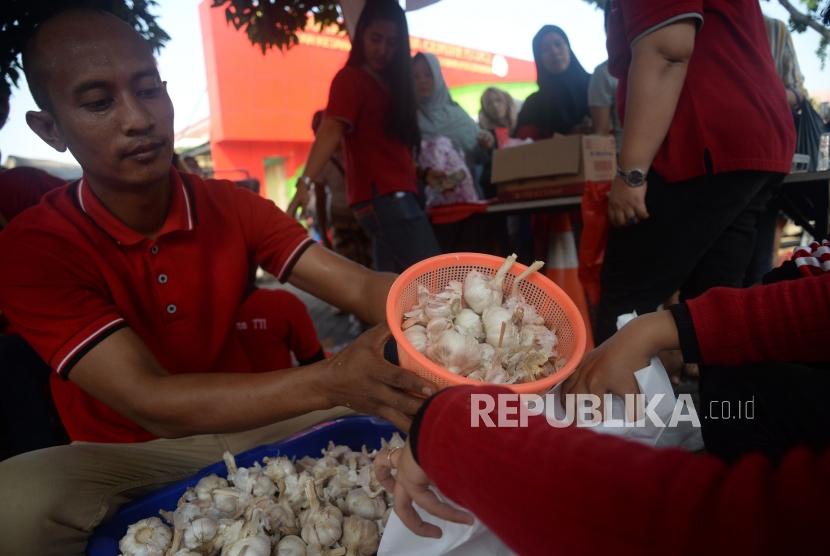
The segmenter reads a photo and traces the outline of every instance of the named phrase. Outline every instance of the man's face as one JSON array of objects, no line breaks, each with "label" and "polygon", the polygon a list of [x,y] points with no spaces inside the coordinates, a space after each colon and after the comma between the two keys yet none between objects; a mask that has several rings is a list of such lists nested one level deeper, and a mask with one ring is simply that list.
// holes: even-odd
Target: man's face
[{"label": "man's face", "polygon": [[[102,185],[128,189],[150,184],[164,178],[169,171],[173,150],[173,108],[164,83],[160,80],[151,51],[138,35],[125,33],[123,29],[103,29],[96,33],[69,34],[59,27],[43,48],[49,59],[45,83],[52,106],[51,112],[62,140],[84,169],[85,173]],[[67,36],[63,41],[58,41],[63,30]]]}]

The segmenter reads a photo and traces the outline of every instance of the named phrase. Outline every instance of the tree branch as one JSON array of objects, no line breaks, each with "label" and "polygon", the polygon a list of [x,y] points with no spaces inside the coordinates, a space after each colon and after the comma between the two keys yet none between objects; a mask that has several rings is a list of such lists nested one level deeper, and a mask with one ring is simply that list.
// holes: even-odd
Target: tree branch
[{"label": "tree branch", "polygon": [[825,27],[816,20],[808,15],[800,11],[787,0],[778,0],[779,4],[783,6],[789,13],[792,20],[797,23],[804,25],[811,28],[817,32],[828,41],[830,41],[830,28]]}]

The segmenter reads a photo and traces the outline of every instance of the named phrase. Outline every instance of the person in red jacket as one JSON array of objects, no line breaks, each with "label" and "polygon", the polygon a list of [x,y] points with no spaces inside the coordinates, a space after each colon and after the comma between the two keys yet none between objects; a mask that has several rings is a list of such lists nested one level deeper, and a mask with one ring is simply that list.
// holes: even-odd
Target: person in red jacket
[{"label": "person in red jacket", "polygon": [[[638,391],[632,374],[662,349],[680,349],[689,361],[759,370],[763,364],[777,373],[759,377],[768,385],[767,397],[756,400],[755,425],[746,425],[751,419],[732,419],[739,425],[718,430],[723,440],[767,452],[777,440],[775,460],[758,453],[746,454],[731,466],[720,458],[673,449],[656,449],[579,428],[553,428],[544,417],[530,417],[526,429],[471,426],[472,394],[500,395],[511,392],[504,387],[457,387],[444,390],[427,401],[416,415],[405,448],[376,457],[376,473],[386,488],[394,492],[396,513],[414,533],[440,538],[440,528],[421,519],[412,507],[412,501],[436,517],[460,523],[471,523],[469,515],[440,501],[428,487],[433,483],[444,495],[474,514],[513,550],[520,554],[664,554],[670,548],[674,554],[771,554],[813,550],[826,540],[826,501],[830,495],[830,421],[821,406],[808,406],[830,386],[830,375],[807,366],[830,362],[826,333],[830,326],[830,272],[816,275],[830,246],[827,242],[802,257],[801,278],[747,289],[716,288],[674,309],[640,316],[587,356],[563,391],[625,394]],[[708,421],[704,403],[703,428],[705,439]],[[508,403],[515,415],[518,410],[516,401]]]},{"label": "person in red jacket", "polygon": [[772,191],[790,170],[795,144],[795,132],[784,89],[775,71],[758,0],[613,0],[611,6],[608,40],[610,73],[619,78],[618,98],[624,134],[617,175],[609,195],[609,217],[611,225],[601,279],[601,294],[595,335],[600,342],[614,334],[617,316],[637,310],[640,315],[653,310],[678,289],[682,299],[694,298],[713,286],[741,287],[755,244],[757,221]]}]

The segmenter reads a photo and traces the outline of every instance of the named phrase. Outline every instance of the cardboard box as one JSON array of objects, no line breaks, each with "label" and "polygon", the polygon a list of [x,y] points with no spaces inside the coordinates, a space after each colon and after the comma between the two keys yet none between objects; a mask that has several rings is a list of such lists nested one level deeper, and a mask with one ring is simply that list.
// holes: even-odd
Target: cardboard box
[{"label": "cardboard box", "polygon": [[557,135],[552,138],[514,147],[496,150],[494,154],[491,180],[497,186],[498,198],[505,201],[528,200],[581,194],[585,182],[606,182],[612,180],[616,172],[616,151],[614,138],[610,136],[588,135]]}]

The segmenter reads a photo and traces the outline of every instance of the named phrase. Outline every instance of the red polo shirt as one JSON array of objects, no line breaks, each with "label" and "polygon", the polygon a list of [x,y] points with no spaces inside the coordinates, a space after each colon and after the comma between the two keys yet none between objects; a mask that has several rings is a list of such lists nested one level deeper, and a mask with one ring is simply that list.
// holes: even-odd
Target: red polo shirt
[{"label": "red polo shirt", "polygon": [[389,136],[385,130],[387,115],[392,106],[389,92],[379,81],[364,70],[353,66],[345,66],[336,75],[331,86],[326,115],[347,123],[347,129],[343,142],[344,157],[346,169],[348,201],[350,205],[370,200],[376,195],[384,195],[402,191],[416,192],[416,175],[411,148],[395,138]]},{"label": "red polo shirt", "polygon": [[612,74],[619,78],[618,97],[621,115],[624,115],[628,73],[631,57],[631,44],[648,33],[672,22],[689,17],[698,19],[698,31],[685,82],[670,129],[653,163],[653,169],[669,182],[683,181],[706,174],[706,159],[710,157],[713,174],[742,170],[789,173],[795,146],[795,130],[782,83],[775,70],[758,0],[613,0],[608,39],[609,63]]},{"label": "red polo shirt", "polygon": [[251,263],[256,262],[284,281],[302,252],[313,243],[303,228],[268,201],[227,181],[206,180],[171,170],[172,200],[167,218],[155,241],[147,238],[118,221],[101,203],[83,180],[47,194],[39,205],[19,216],[0,235],[0,305],[14,328],[56,372],[52,381],[53,400],[72,440],[122,442],[151,440],[154,436],[95,399],[66,379],[75,363],[94,346],[120,327],[130,326],[169,373],[249,371],[251,366],[235,332],[237,313],[241,305]]}]

